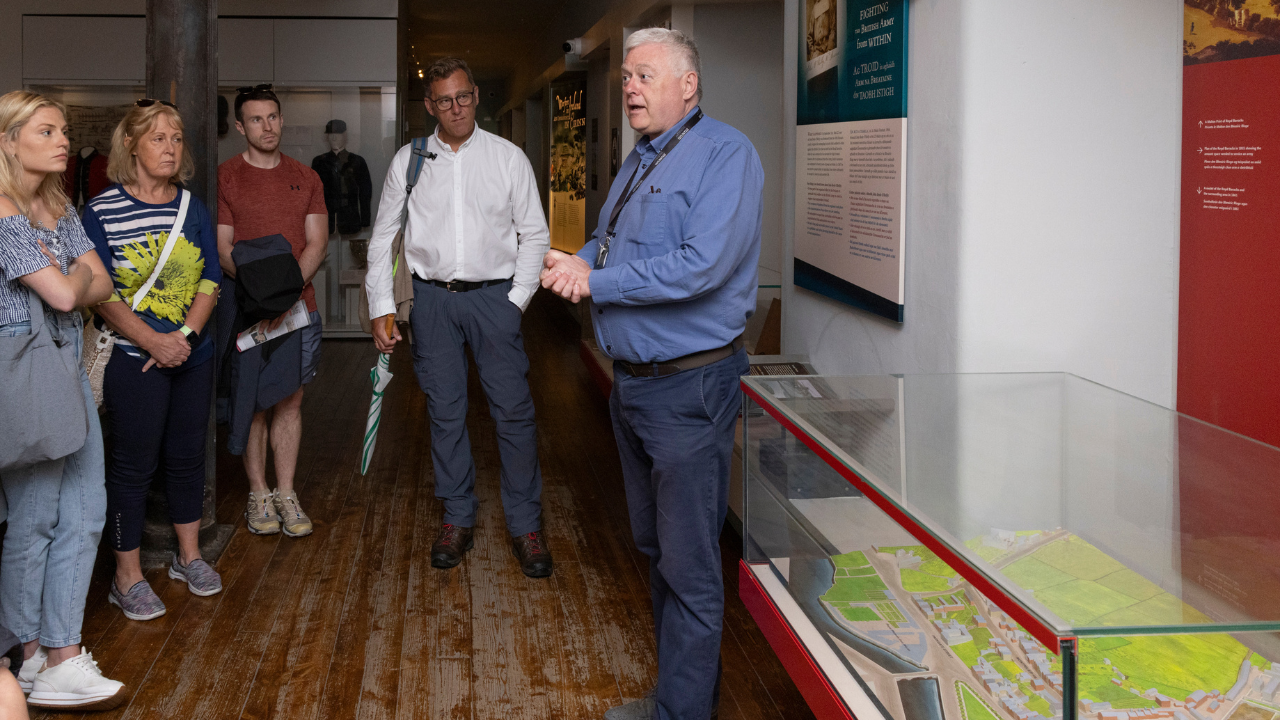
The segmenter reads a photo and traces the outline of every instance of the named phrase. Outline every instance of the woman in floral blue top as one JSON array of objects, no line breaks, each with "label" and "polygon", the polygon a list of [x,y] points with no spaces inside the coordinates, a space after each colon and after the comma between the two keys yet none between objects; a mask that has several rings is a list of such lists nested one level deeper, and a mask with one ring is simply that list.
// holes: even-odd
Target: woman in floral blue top
[{"label": "woman in floral blue top", "polygon": [[[169,514],[179,543],[167,573],[201,597],[216,594],[223,588],[218,573],[200,557],[199,533],[204,497],[206,437],[213,386],[213,341],[204,329],[216,303],[221,274],[214,231],[208,211],[199,198],[191,197],[182,227],[172,235],[184,192],[180,184],[194,173],[194,161],[186,148],[181,115],[173,105],[149,99],[139,101],[122,119],[114,132],[107,176],[115,183],[89,202],[84,213],[85,228],[114,281],[115,293],[95,310],[117,336],[103,384],[106,424],[113,438],[106,476],[108,510],[106,536],[116,558],[116,573],[107,599],[133,621],[159,618],[167,609],[141,573],[140,550],[147,494],[154,476],[163,475]],[[159,265],[156,282],[143,297],[138,294]],[[166,248],[172,248],[163,266],[159,262]]]}]

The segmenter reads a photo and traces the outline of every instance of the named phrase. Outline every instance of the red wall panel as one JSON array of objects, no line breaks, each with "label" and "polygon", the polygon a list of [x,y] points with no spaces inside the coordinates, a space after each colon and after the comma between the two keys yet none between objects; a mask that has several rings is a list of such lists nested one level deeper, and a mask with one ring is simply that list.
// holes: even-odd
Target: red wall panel
[{"label": "red wall panel", "polygon": [[1184,109],[1178,362],[1178,410],[1273,445],[1280,445],[1280,95],[1280,55],[1193,65],[1184,67]]}]

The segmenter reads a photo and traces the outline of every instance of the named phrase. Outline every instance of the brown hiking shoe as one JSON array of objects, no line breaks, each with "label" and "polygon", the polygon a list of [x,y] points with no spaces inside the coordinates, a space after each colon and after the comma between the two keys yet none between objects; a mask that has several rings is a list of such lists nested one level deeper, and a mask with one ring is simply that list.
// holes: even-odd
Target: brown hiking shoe
[{"label": "brown hiking shoe", "polygon": [[520,562],[522,572],[527,576],[533,578],[542,578],[550,576],[552,572],[553,560],[549,549],[546,545],[540,532],[536,531],[525,535],[513,537],[512,542],[513,553]]},{"label": "brown hiking shoe", "polygon": [[442,525],[435,543],[432,548],[431,563],[433,567],[444,569],[453,568],[460,563],[465,553],[473,547],[473,528],[466,528],[446,523]]}]

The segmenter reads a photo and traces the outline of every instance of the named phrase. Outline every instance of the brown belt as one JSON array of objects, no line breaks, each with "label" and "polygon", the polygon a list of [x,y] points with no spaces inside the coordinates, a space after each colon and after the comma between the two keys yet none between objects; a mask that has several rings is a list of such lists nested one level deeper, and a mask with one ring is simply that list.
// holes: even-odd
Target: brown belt
[{"label": "brown belt", "polygon": [[743,337],[739,336],[728,345],[722,347],[695,353],[662,362],[635,364],[615,359],[615,367],[620,368],[629,375],[636,377],[660,377],[705,366],[726,359],[744,347]]}]

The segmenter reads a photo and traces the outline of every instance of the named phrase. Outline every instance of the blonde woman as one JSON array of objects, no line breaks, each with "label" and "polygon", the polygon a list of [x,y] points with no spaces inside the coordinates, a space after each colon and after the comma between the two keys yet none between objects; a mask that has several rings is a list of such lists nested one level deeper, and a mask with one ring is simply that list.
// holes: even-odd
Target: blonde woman
[{"label": "blonde woman", "polygon": [[[218,573],[201,558],[198,540],[204,493],[206,436],[213,383],[213,342],[204,329],[214,308],[221,275],[214,231],[205,204],[180,187],[193,173],[194,164],[184,141],[182,119],[175,105],[150,99],[138,101],[114,130],[107,177],[115,183],[87,204],[84,215],[85,228],[113,279],[115,292],[96,312],[118,336],[104,376],[104,406],[113,441],[106,476],[108,514],[106,533],[117,563],[108,599],[132,620],[149,620],[165,614],[165,606],[142,575],[139,553],[148,488],[159,469],[164,475],[170,517],[180,544],[168,570],[169,577],[186,582],[190,591],[199,596],[215,595],[223,589]],[[162,259],[156,282],[144,295],[138,296]],[[186,213],[176,237],[170,235],[182,212],[185,194]],[[162,254],[167,245],[173,246],[166,259]]]},{"label": "blonde woman", "polygon": [[[110,709],[126,699],[123,683],[103,678],[90,654],[79,647],[85,601],[105,515],[102,437],[96,413],[88,412],[90,427],[84,447],[67,457],[5,472],[0,478],[8,508],[8,524],[0,566],[0,619],[24,644],[24,660],[18,680],[34,706],[55,708]],[[30,333],[35,322],[57,323],[72,334],[76,348],[80,348],[80,317],[75,308],[100,302],[111,294],[110,278],[61,188],[69,150],[63,106],[35,93],[14,91],[0,97],[0,332],[12,336]],[[53,311],[44,317],[30,317],[28,293],[35,291]],[[81,382],[87,405],[93,407],[92,393],[82,371]]]}]

